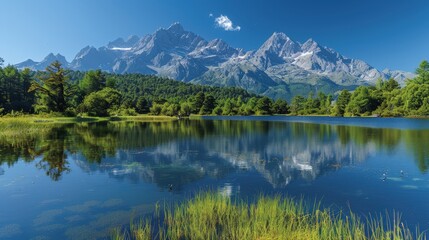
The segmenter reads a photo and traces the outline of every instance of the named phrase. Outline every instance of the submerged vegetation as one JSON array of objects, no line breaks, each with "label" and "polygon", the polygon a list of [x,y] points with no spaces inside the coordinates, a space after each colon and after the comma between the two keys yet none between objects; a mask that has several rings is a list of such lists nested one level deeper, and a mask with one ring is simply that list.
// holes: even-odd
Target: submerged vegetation
[{"label": "submerged vegetation", "polygon": [[303,239],[307,240],[316,239],[426,239],[425,235],[409,229],[402,223],[399,215],[394,213],[391,219],[387,217],[369,217],[363,220],[352,212],[348,213],[339,212],[326,208],[321,208],[320,203],[309,206],[302,200],[297,200],[289,198],[260,196],[254,203],[248,203],[240,200],[234,201],[219,194],[210,192],[197,194],[194,198],[173,207],[164,207],[164,209],[156,209],[152,217],[143,220],[137,223],[131,223],[129,231],[115,230],[112,239],[122,240],[127,239],[135,239],[139,240],[148,239]]}]

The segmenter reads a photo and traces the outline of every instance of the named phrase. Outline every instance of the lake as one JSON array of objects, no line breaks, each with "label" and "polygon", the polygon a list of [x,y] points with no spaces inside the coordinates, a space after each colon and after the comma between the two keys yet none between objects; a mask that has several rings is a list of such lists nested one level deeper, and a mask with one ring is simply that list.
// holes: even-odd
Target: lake
[{"label": "lake", "polygon": [[51,130],[36,137],[20,139],[0,139],[0,239],[85,239],[108,238],[112,228],[129,224],[130,220],[152,213],[157,202],[161,204],[181,201],[202,190],[212,190],[233,198],[253,199],[261,194],[288,196],[298,198],[303,197],[310,202],[321,200],[323,205],[336,209],[351,210],[362,216],[400,212],[404,223],[413,229],[418,224],[422,230],[429,228],[429,120],[412,119],[361,118],[303,117],[273,116],[269,117],[205,117],[200,120],[182,120],[170,122],[110,122],[55,125]]}]

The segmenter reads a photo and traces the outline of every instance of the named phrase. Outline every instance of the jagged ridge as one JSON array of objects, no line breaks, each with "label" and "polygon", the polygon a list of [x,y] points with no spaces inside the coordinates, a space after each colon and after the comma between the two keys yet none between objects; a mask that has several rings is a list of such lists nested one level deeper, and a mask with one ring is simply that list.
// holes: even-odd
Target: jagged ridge
[{"label": "jagged ridge", "polygon": [[262,45],[258,50],[246,52],[241,49],[233,48],[221,39],[207,41],[196,34],[185,30],[179,23],[175,23],[168,28],[161,28],[154,33],[143,37],[131,36],[126,40],[119,38],[100,48],[89,46],[82,49],[69,64],[63,56],[50,54],[41,63],[30,60],[17,64],[18,68],[30,68],[36,70],[42,70],[53,61],[57,60],[70,69],[83,71],[95,69],[116,73],[132,73],[153,74],[181,81],[220,86],[238,86],[255,93],[262,94],[277,98],[281,97],[289,99],[295,94],[298,84],[308,90],[299,93],[324,89],[328,92],[334,92],[345,87],[350,88],[364,84],[374,84],[377,78],[386,79],[392,77],[402,83],[414,74],[405,72],[385,70],[381,72],[363,61],[349,58],[343,56],[331,48],[325,47],[310,39],[303,43],[296,42],[283,33],[274,33]]}]

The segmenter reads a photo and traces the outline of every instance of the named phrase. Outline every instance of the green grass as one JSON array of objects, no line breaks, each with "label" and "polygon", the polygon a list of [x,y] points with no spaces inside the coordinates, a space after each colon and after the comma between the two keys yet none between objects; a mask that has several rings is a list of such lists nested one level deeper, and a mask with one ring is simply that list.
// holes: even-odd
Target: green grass
[{"label": "green grass", "polygon": [[132,116],[123,116],[113,117],[109,118],[112,120],[127,121],[136,121],[153,122],[172,121],[177,120],[177,117],[163,116],[157,116],[153,115],[141,114],[142,115]]},{"label": "green grass", "polygon": [[195,114],[191,114],[189,117],[189,119],[194,120],[199,120],[203,119],[203,117],[204,115]]},{"label": "green grass", "polygon": [[105,118],[96,118],[68,117],[43,117],[35,115],[25,115],[27,116],[11,117],[0,117],[0,139],[23,139],[42,135],[48,133],[53,127],[64,124],[71,123],[87,122],[106,121],[109,119]]},{"label": "green grass", "polygon": [[0,139],[19,140],[39,136],[48,133],[54,127],[64,124],[75,123],[92,122],[115,121],[130,121],[153,122],[173,121],[178,118],[163,116],[157,116],[145,115],[131,116],[109,117],[50,117],[35,115],[24,115],[26,116],[10,117],[0,117]]},{"label": "green grass", "polygon": [[302,200],[298,201],[290,198],[260,196],[255,203],[249,204],[243,201],[234,202],[229,199],[218,194],[209,192],[199,194],[194,198],[171,208],[165,207],[163,211],[156,210],[151,219],[142,220],[138,224],[132,223],[128,231],[115,230],[112,237],[117,240],[130,239],[247,239],[303,239],[307,240],[316,239],[426,239],[425,234],[420,234],[418,230],[412,231],[403,225],[398,215],[394,214],[391,221],[389,217],[372,217],[362,220],[351,212],[347,214],[341,213],[336,213],[328,208],[322,209],[319,202],[310,207]]},{"label": "green grass", "polygon": [[53,121],[43,120],[44,119],[39,119],[32,117],[4,117],[0,119],[0,139],[17,139],[33,137],[42,134],[46,133],[52,129],[53,125]]}]

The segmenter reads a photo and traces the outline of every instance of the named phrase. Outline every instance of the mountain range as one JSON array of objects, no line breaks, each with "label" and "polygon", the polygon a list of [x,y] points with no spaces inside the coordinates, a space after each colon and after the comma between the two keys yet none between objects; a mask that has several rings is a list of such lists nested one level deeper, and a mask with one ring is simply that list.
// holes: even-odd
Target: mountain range
[{"label": "mountain range", "polygon": [[117,74],[132,73],[151,74],[191,83],[219,86],[234,86],[243,88],[251,92],[268,96],[274,98],[284,98],[288,99],[297,94],[306,96],[310,92],[322,91],[326,93],[333,93],[344,88],[353,89],[360,85],[373,85],[378,78],[386,79],[394,78],[402,85],[406,79],[415,77],[413,73],[387,70],[380,71],[361,60],[348,58],[330,48],[321,45],[311,39],[301,43],[293,40],[283,33],[273,33],[256,51],[247,51],[229,46],[225,41],[218,39],[207,41],[200,36],[184,29],[180,23],[175,23],[167,28],[160,28],[154,33],[143,37],[131,36],[127,39],[119,38],[110,42],[105,46],[97,48],[88,46],[79,51],[73,60],[69,62],[60,54],[50,54],[40,62],[36,62],[30,59],[15,65],[18,69],[29,68],[35,70],[44,70],[51,62],[58,60],[66,68],[83,71],[97,69]]}]

